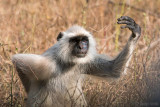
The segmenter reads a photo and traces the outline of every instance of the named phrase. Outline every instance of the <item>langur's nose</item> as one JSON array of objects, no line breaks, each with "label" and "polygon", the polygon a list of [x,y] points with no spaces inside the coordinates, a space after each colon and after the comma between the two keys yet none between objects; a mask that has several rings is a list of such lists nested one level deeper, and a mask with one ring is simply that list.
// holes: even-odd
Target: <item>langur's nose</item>
[{"label": "langur's nose", "polygon": [[87,42],[81,41],[79,44],[79,48],[81,49],[85,49],[83,50],[87,49]]}]

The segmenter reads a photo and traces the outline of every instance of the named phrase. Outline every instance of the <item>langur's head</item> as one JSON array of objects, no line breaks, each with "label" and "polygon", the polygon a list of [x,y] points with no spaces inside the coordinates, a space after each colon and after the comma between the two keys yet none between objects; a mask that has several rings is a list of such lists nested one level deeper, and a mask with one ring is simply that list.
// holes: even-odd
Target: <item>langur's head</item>
[{"label": "langur's head", "polygon": [[79,26],[75,25],[76,26],[73,26],[64,32],[60,32],[57,38],[58,43],[57,43],[59,48],[58,51],[59,49],[58,55],[60,59],[66,62],[81,63],[83,63],[88,62],[94,58],[93,56],[97,53],[96,52],[95,41],[92,35],[87,31],[83,28]]}]

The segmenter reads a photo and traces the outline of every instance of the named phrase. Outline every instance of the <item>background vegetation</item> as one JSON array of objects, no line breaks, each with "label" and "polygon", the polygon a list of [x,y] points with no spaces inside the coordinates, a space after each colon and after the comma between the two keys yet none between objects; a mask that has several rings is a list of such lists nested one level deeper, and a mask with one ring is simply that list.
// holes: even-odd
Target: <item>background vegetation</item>
[{"label": "background vegetation", "polygon": [[139,41],[130,65],[128,69],[128,74],[124,76],[119,81],[108,83],[110,82],[95,80],[96,81],[89,80],[85,83],[83,89],[87,99],[88,103],[91,107],[125,106],[129,107],[148,106],[160,106],[160,57],[160,0],[0,0],[0,106],[17,106],[19,107],[24,106],[24,102],[26,95],[23,87],[11,62],[11,55],[18,53],[31,53],[40,54],[50,47],[56,42],[56,38],[59,32],[65,30],[69,27],[75,24],[81,25],[92,33],[93,33],[97,43],[97,50],[101,53],[107,54],[114,57],[123,48],[129,37],[130,33],[128,30],[121,30],[119,25],[116,24],[118,16],[126,15],[132,17],[142,28],[142,35]]}]

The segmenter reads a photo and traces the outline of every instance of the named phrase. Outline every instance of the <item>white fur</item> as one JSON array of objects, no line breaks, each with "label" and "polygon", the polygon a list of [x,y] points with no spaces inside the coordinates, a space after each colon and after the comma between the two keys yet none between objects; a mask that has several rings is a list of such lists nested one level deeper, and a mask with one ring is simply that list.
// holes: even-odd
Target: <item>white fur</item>
[{"label": "white fur", "polygon": [[[48,76],[52,73],[53,73],[55,66],[56,65],[54,61],[50,61],[50,60],[40,55],[30,54],[17,54],[12,57],[12,62],[16,64],[16,63],[20,65],[18,66],[22,69],[23,73],[29,76],[33,75],[33,78],[31,79],[37,79],[40,80],[38,79],[42,80],[40,79],[48,78]],[[36,69],[38,69],[41,68],[39,71],[35,72],[33,71]],[[42,76],[41,74],[42,70],[43,71],[47,71],[45,73],[44,72]],[[29,70],[32,72],[27,71]]]}]

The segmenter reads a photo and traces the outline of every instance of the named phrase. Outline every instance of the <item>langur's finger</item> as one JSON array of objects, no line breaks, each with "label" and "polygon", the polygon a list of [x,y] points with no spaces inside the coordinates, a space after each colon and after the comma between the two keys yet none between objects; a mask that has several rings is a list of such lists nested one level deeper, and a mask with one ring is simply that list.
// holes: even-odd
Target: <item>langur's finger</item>
[{"label": "langur's finger", "polygon": [[132,30],[133,28],[134,30],[134,27],[130,25],[125,25],[127,26],[121,26],[121,29],[128,28]]},{"label": "langur's finger", "polygon": [[124,20],[129,21],[133,23],[135,22],[133,19],[127,16],[122,16],[116,20],[120,21]]},{"label": "langur's finger", "polygon": [[116,22],[119,24],[123,24],[132,25],[134,23],[127,21],[120,21]]}]

